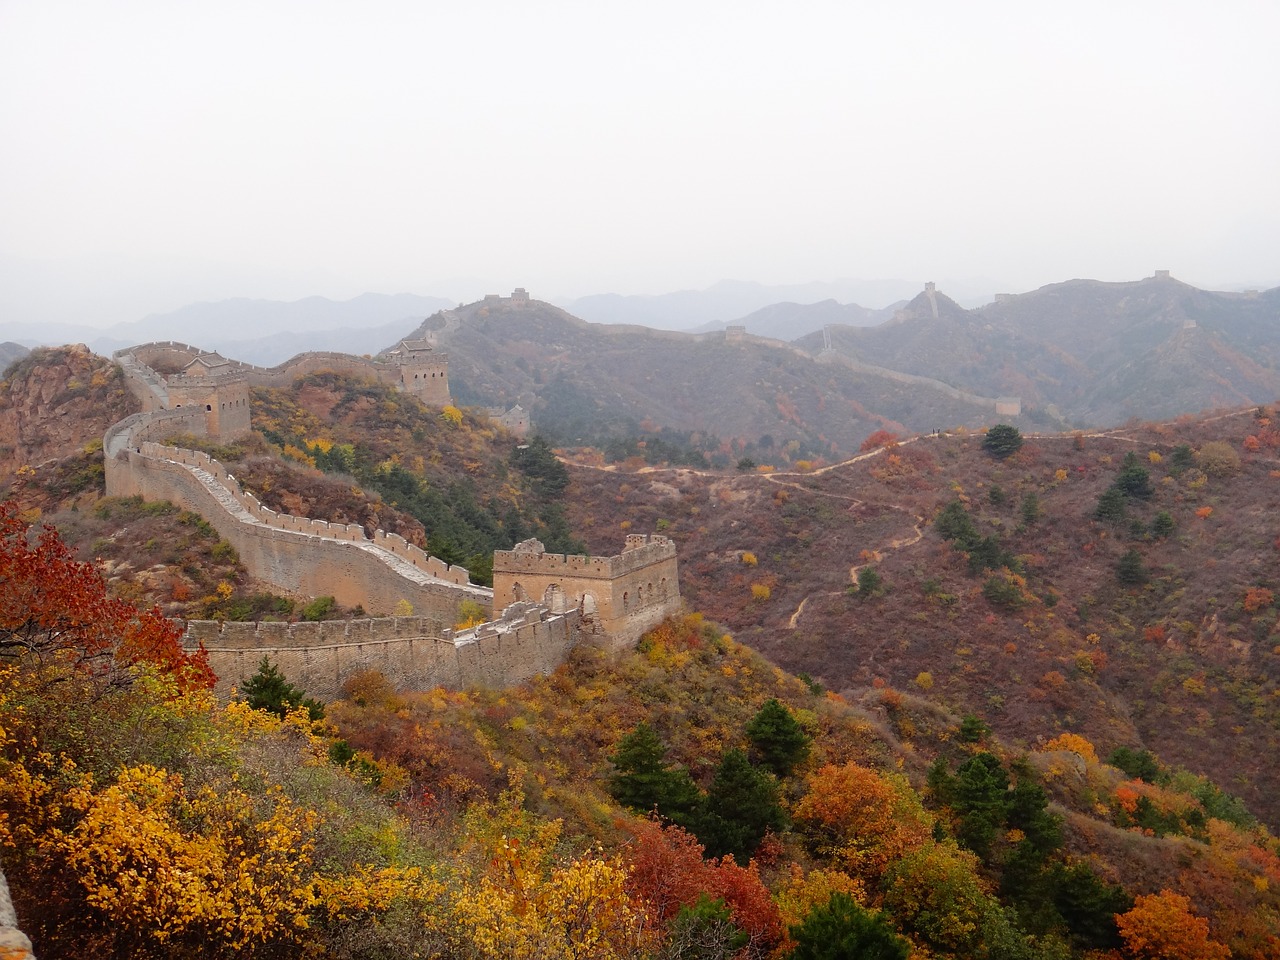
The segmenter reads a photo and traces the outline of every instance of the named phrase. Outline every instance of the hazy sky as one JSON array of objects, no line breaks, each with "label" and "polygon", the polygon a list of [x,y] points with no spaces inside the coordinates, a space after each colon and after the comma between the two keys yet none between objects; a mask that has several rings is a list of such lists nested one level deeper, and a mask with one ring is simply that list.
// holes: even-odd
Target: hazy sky
[{"label": "hazy sky", "polygon": [[657,293],[735,278],[777,283],[846,277],[993,277],[1014,291],[1074,277],[1134,280],[1162,267],[1199,286],[1280,284],[1280,2],[1252,2],[789,2],[376,2],[0,1],[0,320],[110,322],[222,297],[350,297],[365,291],[454,294],[458,278],[482,278],[497,290],[521,284],[543,298],[600,292]]}]

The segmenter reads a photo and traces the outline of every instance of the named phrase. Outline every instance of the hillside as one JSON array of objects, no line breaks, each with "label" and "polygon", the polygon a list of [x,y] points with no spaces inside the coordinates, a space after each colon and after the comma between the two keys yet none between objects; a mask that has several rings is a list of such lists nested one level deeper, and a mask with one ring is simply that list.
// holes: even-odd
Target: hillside
[{"label": "hillside", "polygon": [[[881,688],[857,703],[782,672],[696,613],[664,622],[633,650],[611,658],[584,645],[556,673],[507,690],[396,691],[375,671],[354,675],[336,702],[317,704],[264,664],[236,702],[214,702],[199,657],[181,654],[171,625],[111,600],[90,570],[69,561],[50,535],[33,545],[8,506],[0,516],[5,598],[28,597],[58,630],[26,635],[39,646],[25,656],[0,645],[0,842],[19,920],[45,960],[84,957],[368,960],[413,955],[455,960],[557,957],[626,960],[699,956],[802,959],[838,941],[853,955],[1060,960],[1094,957],[1270,957],[1280,945],[1280,844],[1216,786],[1137,753],[1103,764],[1088,739],[1070,733],[1029,752],[1009,750],[974,717],[959,717],[916,697]],[[9,639],[27,614],[0,605],[0,639]]]},{"label": "hillside", "polygon": [[[608,541],[619,527],[664,530],[681,544],[683,589],[691,601],[783,667],[855,697],[880,684],[923,691],[959,712],[974,711],[1014,743],[1031,746],[1068,729],[1086,734],[1104,749],[1140,746],[1231,786],[1267,821],[1280,823],[1280,772],[1261,758],[1280,748],[1274,557],[1280,486],[1274,428],[1249,410],[1229,417],[1141,427],[1101,436],[1029,438],[1021,452],[1001,462],[983,453],[980,437],[925,438],[819,474],[711,475],[689,470],[625,473],[580,467],[572,472],[570,519],[592,546]],[[995,537],[1017,576],[971,570],[964,550],[943,540],[934,521],[953,499],[962,503],[979,535]],[[1131,451],[1149,474],[1151,498],[1129,500],[1119,521],[1094,519],[1100,498],[1120,474]],[[1241,458],[1238,472],[1215,472],[1180,459],[1220,442]],[[1144,580],[1121,582],[1117,566],[1129,550],[1136,550]],[[857,589],[857,571],[873,567],[885,586],[865,594]],[[1156,519],[1167,512],[1173,532],[1155,533]]]},{"label": "hillside", "polygon": [[[942,294],[915,297],[893,320],[870,329],[831,328],[831,347],[865,362],[937,378],[957,387],[982,394],[1021,396],[1024,406],[1054,409],[1077,427],[1112,426],[1134,417],[1159,419],[1216,408],[1268,402],[1280,393],[1280,289],[1249,296],[1202,291],[1164,275],[1126,283],[1074,280],[1019,295],[1003,296],[983,307],[967,311]],[[802,344],[814,354],[823,347],[822,338],[812,334]]]},{"label": "hillside", "polygon": [[530,411],[535,428],[563,443],[604,445],[607,440],[666,429],[719,463],[733,462],[766,439],[765,450],[794,442],[790,459],[828,458],[852,451],[877,428],[923,431],[946,425],[982,425],[993,419],[992,407],[957,401],[947,393],[831,364],[820,364],[786,344],[752,339],[730,342],[721,333],[695,336],[636,327],[586,323],[547,303],[494,298],[434,315],[413,334],[433,337],[450,358],[450,386],[460,403],[506,407],[517,402]]},{"label": "hillside", "polygon": [[[615,659],[584,646],[555,674],[509,690],[395,691],[375,673],[352,677],[321,727],[212,704],[173,671],[170,629],[111,604],[159,599],[168,611],[219,617],[307,618],[336,614],[259,594],[202,519],[160,504],[101,499],[92,481],[64,495],[50,480],[99,463],[86,397],[103,407],[126,397],[105,361],[72,349],[43,352],[4,383],[12,420],[38,436],[45,416],[66,428],[39,471],[16,473],[3,518],[8,621],[0,625],[0,697],[0,849],[43,956],[174,956],[155,930],[185,942],[183,956],[502,956],[549,956],[547,945],[594,934],[572,923],[552,932],[510,918],[546,916],[551,904],[577,903],[575,916],[613,918],[598,956],[679,955],[700,891],[726,903],[704,917],[728,956],[765,957],[837,890],[885,914],[891,933],[938,957],[1062,958],[1115,947],[1140,960],[1130,924],[1199,935],[1207,956],[1274,956],[1280,941],[1280,844],[1253,819],[1277,823],[1280,663],[1274,556],[1280,479],[1280,434],[1270,408],[1132,426],[1105,434],[1034,436],[987,451],[1008,430],[893,440],[885,435],[849,463],[784,472],[565,467],[536,439],[525,448],[471,413],[432,410],[380,385],[324,373],[254,395],[255,438],[213,451],[269,503],[317,516],[397,528],[459,552],[531,533],[608,553],[624,532],[662,531],[679,543],[682,587],[691,609]],[[97,670],[51,680],[46,666],[78,662],[74,648],[33,670],[1,642],[61,585],[104,595],[74,609],[93,623],[146,623],[157,643],[120,635],[110,678],[149,662],[144,680],[102,686]],[[61,527],[105,579],[45,571],[57,550],[29,559],[26,524],[38,511]],[[228,917],[266,903],[257,925],[212,924],[155,886],[169,858]],[[115,888],[120,849],[142,880],[135,900],[96,895]],[[601,900],[572,901],[585,875]],[[676,830],[643,819],[655,807]]]}]

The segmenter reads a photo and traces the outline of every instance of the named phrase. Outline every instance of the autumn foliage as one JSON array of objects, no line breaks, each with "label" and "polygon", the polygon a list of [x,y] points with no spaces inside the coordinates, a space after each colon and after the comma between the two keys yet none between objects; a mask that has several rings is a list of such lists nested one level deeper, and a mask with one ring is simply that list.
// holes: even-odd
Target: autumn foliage
[{"label": "autumn foliage", "polygon": [[0,658],[23,661],[26,667],[51,679],[68,667],[84,677],[107,683],[122,682],[128,667],[145,663],[175,677],[182,689],[211,688],[214,679],[203,653],[187,655],[180,646],[181,629],[154,610],[142,612],[129,603],[109,596],[103,578],[91,565],[75,561],[54,528],[30,529],[11,500],[0,504]]}]

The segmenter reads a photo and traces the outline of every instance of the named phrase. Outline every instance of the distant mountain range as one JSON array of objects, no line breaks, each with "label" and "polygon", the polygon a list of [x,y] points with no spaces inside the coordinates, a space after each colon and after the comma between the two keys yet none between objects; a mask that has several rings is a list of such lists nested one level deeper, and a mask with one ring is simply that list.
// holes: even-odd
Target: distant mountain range
[{"label": "distant mountain range", "polygon": [[252,363],[272,365],[305,350],[331,350],[361,354],[375,351],[382,344],[406,334],[426,316],[457,301],[409,294],[391,295],[368,293],[347,301],[333,301],[319,296],[288,302],[240,298],[216,302],[191,304],[178,310],[103,329],[68,325],[0,324],[0,337],[29,347],[82,341],[98,354],[109,355],[118,348],[155,340],[177,340],[192,343]]},{"label": "distant mountain range", "polygon": [[[765,438],[822,456],[851,450],[877,428],[909,433],[1006,421],[1031,430],[1112,426],[1132,418],[1168,418],[1212,408],[1268,403],[1280,398],[1280,289],[1246,294],[1204,292],[1163,274],[1127,284],[1072,280],[968,310],[932,286],[891,312],[834,303],[776,304],[742,318],[749,335],[699,334],[589,323],[547,303],[491,299],[437,314],[415,332],[434,335],[450,356],[451,385],[464,404],[523,405],[537,426],[567,443],[637,432],[642,424],[735,440],[740,448]],[[779,341],[792,326],[820,327],[790,343]]]},{"label": "distant mountain range", "polygon": [[797,343],[817,357],[825,350],[869,364],[942,380],[956,387],[986,396],[1018,395],[1025,408],[1040,409],[1080,426],[1114,425],[1133,417],[1156,420],[1212,408],[1271,402],[1280,397],[1280,288],[1248,294],[1206,292],[1162,274],[1144,280],[1119,283],[1073,280],[1019,295],[1003,296],[980,309],[966,310],[941,292],[919,294],[888,322],[870,329],[836,325],[801,338]]},{"label": "distant mountain range", "polygon": [[[1110,426],[1132,418],[1166,418],[1216,407],[1271,402],[1280,397],[1280,288],[1243,294],[1203,291],[1164,274],[1124,283],[1073,280],[967,307],[940,287],[908,287],[903,281],[845,281],[778,287],[727,281],[706,289],[651,297],[605,295],[573,301],[573,312],[536,300],[520,307],[503,297],[462,306],[440,297],[367,294],[342,303],[316,297],[289,303],[244,299],[198,304],[105,330],[0,325],[0,338],[24,347],[80,340],[100,354],[148,340],[179,339],[247,361],[270,366],[306,349],[371,354],[414,332],[434,331],[451,357],[451,383],[460,402],[479,405],[523,404],[538,426],[568,439],[634,432],[644,423],[750,443],[761,438],[796,443],[817,455],[847,451],[876,429],[912,431],[996,422],[996,397],[1018,398],[1022,414],[1000,416],[1028,429]],[[857,293],[888,307],[876,309],[839,299]],[[746,339],[727,338],[721,331],[728,325],[745,327]],[[686,333],[660,329],[676,322],[694,327]]]},{"label": "distant mountain range", "polygon": [[[843,280],[787,285],[767,285],[751,282],[724,280],[704,290],[688,290],[659,295],[624,295],[608,293],[554,302],[574,315],[595,323],[629,323],[661,329],[699,332],[732,323],[738,323],[764,308],[779,304],[814,305],[826,300],[848,305],[871,304],[880,307],[910,298],[921,288],[922,281],[891,279],[887,280]],[[990,300],[1000,284],[993,281],[955,280],[946,284],[960,302],[975,306]],[[748,323],[749,332],[790,339],[803,335],[807,330],[777,330],[767,333],[752,329]]]}]

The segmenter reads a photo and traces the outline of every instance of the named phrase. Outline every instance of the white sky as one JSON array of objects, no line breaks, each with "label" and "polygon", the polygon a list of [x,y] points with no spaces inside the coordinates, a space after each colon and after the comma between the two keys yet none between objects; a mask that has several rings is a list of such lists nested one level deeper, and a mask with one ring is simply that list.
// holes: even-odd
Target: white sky
[{"label": "white sky", "polygon": [[1015,291],[1074,277],[1134,280],[1162,267],[1201,287],[1280,284],[1280,2],[1190,2],[771,2],[376,2],[0,0],[0,320],[110,322],[227,296],[346,298],[367,291],[448,294],[458,278],[482,278],[499,290],[522,284],[542,298],[609,291],[659,293],[730,278],[779,283],[843,277],[994,277]]}]

